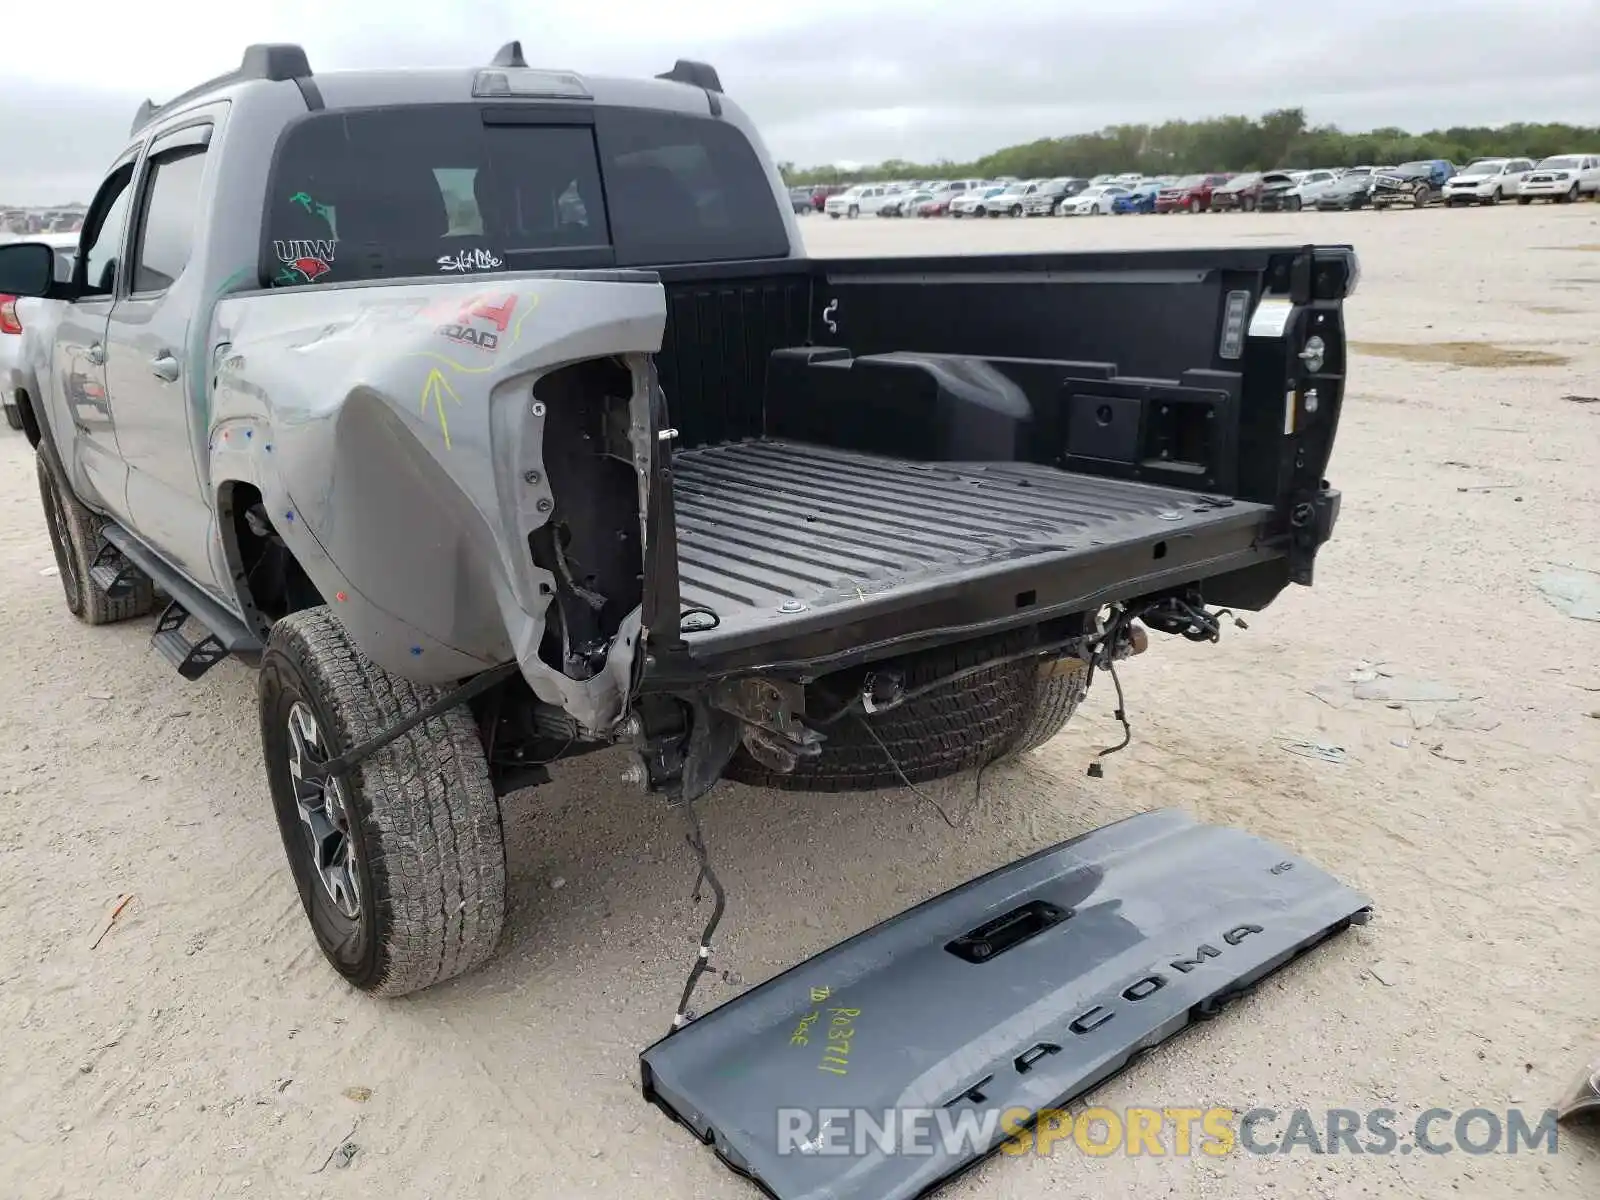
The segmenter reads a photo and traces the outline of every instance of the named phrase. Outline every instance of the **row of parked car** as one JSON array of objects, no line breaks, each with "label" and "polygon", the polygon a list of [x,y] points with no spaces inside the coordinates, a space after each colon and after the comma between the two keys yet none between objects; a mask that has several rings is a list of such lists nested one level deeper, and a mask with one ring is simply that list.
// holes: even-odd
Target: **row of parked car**
[{"label": "row of parked car", "polygon": [[1508,157],[1482,158],[1459,168],[1446,160],[1422,160],[1394,165],[1240,173],[1224,172],[1180,176],[1105,175],[1092,178],[919,180],[823,188],[793,188],[791,197],[796,213],[822,213],[836,220],[871,215],[888,218],[1073,216],[1171,212],[1347,210],[1365,207],[1494,204],[1503,200],[1568,202],[1600,196],[1600,154],[1570,154],[1540,159]]}]

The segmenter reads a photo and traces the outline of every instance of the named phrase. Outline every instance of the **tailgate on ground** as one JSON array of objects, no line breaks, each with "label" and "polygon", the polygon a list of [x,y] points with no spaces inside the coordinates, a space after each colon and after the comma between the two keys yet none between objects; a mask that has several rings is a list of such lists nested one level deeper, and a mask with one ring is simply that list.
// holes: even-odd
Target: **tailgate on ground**
[{"label": "tailgate on ground", "polygon": [[707,1142],[726,1163],[781,1200],[911,1200],[988,1154],[1041,1110],[1061,1106],[1299,954],[1366,915],[1371,902],[1298,855],[1243,831],[1200,823],[1179,810],[1161,810],[1136,816],[1051,848],[960,886],[831,948],[672,1033],[642,1054],[644,1093]]}]

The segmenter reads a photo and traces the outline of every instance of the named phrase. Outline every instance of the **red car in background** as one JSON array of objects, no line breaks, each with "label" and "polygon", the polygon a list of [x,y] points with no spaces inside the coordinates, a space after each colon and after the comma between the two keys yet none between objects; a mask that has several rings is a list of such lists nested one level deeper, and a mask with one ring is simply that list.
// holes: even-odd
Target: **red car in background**
[{"label": "red car in background", "polygon": [[1233,173],[1212,173],[1186,176],[1170,187],[1162,189],[1156,197],[1155,208],[1156,213],[1168,213],[1176,211],[1201,212],[1210,209],[1213,191],[1233,178]]},{"label": "red car in background", "polygon": [[942,217],[949,215],[950,204],[953,200],[965,194],[965,192],[947,190],[936,194],[930,199],[921,203],[916,210],[916,215],[923,218]]},{"label": "red car in background", "polygon": [[1264,184],[1264,175],[1259,172],[1237,174],[1225,184],[1214,189],[1209,207],[1210,211],[1235,211],[1252,212],[1258,207]]}]

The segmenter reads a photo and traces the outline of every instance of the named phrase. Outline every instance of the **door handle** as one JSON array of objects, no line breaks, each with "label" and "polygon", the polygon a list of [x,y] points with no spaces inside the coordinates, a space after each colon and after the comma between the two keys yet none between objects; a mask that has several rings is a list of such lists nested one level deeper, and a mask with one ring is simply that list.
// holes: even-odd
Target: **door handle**
[{"label": "door handle", "polygon": [[179,374],[179,363],[172,354],[163,352],[151,359],[151,367],[154,374],[165,381],[175,381]]},{"label": "door handle", "polygon": [[92,365],[103,365],[105,361],[105,352],[102,343],[93,343],[88,347],[86,357],[88,362]]}]

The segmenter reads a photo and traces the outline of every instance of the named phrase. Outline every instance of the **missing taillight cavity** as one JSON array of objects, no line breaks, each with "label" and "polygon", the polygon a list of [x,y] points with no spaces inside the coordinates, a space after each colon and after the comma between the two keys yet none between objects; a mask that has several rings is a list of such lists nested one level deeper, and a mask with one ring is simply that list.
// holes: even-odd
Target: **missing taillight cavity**
[{"label": "missing taillight cavity", "polygon": [[544,521],[528,534],[533,563],[553,576],[545,582],[556,599],[547,622],[543,660],[575,679],[590,679],[604,663],[608,646],[626,616],[642,602],[642,552],[639,493],[628,435],[628,407],[633,378],[621,362],[593,358],[563,367],[543,377],[534,388],[533,412],[540,422],[538,451],[553,503],[537,509]]},{"label": "missing taillight cavity", "polygon": [[0,333],[19,335],[23,330],[16,308],[16,297],[12,295],[0,295]]}]

